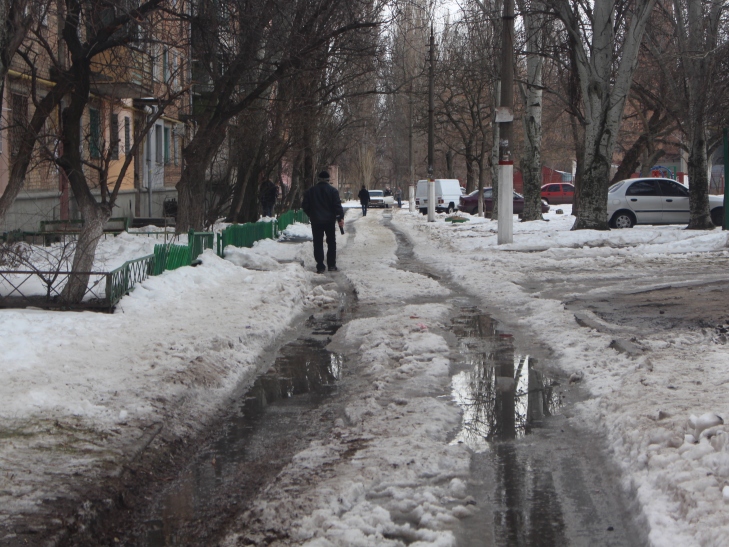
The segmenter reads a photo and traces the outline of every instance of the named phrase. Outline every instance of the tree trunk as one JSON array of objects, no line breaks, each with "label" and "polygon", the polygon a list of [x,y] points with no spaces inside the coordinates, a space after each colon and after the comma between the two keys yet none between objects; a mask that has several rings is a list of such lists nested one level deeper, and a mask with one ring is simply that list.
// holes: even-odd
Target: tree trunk
[{"label": "tree trunk", "polygon": [[696,1],[687,3],[685,17],[683,12],[684,6],[676,0],[674,4],[676,17],[680,60],[686,82],[688,108],[686,112],[688,118],[684,120],[689,144],[688,164],[690,203],[690,219],[687,229],[714,229],[710,217],[708,196],[709,191],[706,126],[706,118],[709,105],[709,92],[715,65],[717,37],[723,2],[709,3],[709,11],[704,13],[704,3]]},{"label": "tree trunk", "polygon": [[62,303],[71,304],[80,303],[85,296],[94,262],[96,249],[99,241],[103,234],[103,230],[106,223],[111,216],[111,209],[107,207],[102,207],[87,200],[79,200],[79,208],[84,221],[76,246],[72,267],[72,273],[61,294]]},{"label": "tree trunk", "polygon": [[478,184],[478,216],[483,218],[484,214],[484,210],[483,193],[485,173],[484,160],[483,153],[478,164],[479,169]]},{"label": "tree trunk", "polygon": [[[464,157],[465,157],[466,175],[466,190],[468,194],[473,191],[476,181],[476,174],[474,169],[473,152],[472,148],[470,145],[466,147]],[[453,178],[452,176],[448,178]]]},{"label": "tree trunk", "polygon": [[[613,150],[622,118],[645,27],[656,0],[637,0],[631,4],[634,10],[624,26],[615,25],[615,3],[608,0],[596,2],[587,14],[574,11],[574,6],[569,0],[558,0],[555,5],[559,17],[564,23],[570,35],[570,46],[579,79],[585,114],[585,139],[583,175],[581,182],[579,208],[573,230],[586,229],[609,230],[607,215],[607,189],[609,184]],[[590,25],[585,27],[583,15],[590,15]],[[620,49],[616,48],[616,39],[622,42]],[[618,49],[621,57],[616,57]]]},{"label": "tree trunk", "polygon": [[687,229],[709,230],[714,228],[710,215],[708,195],[709,190],[707,147],[704,126],[700,121],[696,126],[690,142],[690,148],[687,165],[689,178],[690,210],[690,218]]},{"label": "tree trunk", "polygon": [[21,139],[17,154],[11,161],[8,184],[0,198],[0,219],[1,221],[14,202],[24,183],[26,174],[33,156],[33,151],[38,136],[51,113],[58,105],[62,97],[69,88],[66,82],[59,82],[39,103],[34,112],[28,127],[23,128]]},{"label": "tree trunk", "polygon": [[[500,123],[492,123],[493,141],[491,151],[491,175],[492,197],[492,203],[491,220],[498,220],[498,206],[499,154]],[[497,91],[494,97],[494,105],[498,105],[498,97],[500,97],[500,85],[496,85]]]},{"label": "tree trunk", "polygon": [[573,182],[575,189],[573,198],[572,215],[577,217],[580,207],[580,200],[583,174],[584,158],[584,139],[582,136],[581,126],[576,116],[571,114],[571,126],[574,145],[575,149],[576,167]]},{"label": "tree trunk", "polygon": [[521,159],[521,163],[524,186],[524,209],[522,215],[522,221],[543,220],[541,209],[541,188],[542,182],[541,167],[542,113],[542,80],[543,58],[540,54],[541,30],[543,24],[542,9],[535,1],[531,7],[533,11],[525,10],[524,16],[527,35],[527,74],[526,91],[522,93],[525,101],[525,114],[523,119],[525,132],[525,143],[524,154]]},{"label": "tree trunk", "polygon": [[199,131],[183,150],[183,163],[184,167],[179,181],[176,186],[178,193],[178,216],[176,226],[176,233],[185,233],[192,229],[199,231],[204,230],[206,215],[206,202],[208,182],[207,177],[207,169],[217,151],[224,141],[227,129],[223,126]]}]

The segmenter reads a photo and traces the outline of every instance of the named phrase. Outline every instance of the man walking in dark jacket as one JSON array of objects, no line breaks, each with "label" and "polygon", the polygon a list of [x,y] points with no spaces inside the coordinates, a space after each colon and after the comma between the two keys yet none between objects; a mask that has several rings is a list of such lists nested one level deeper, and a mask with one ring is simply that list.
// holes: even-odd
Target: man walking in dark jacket
[{"label": "man walking in dark jacket", "polygon": [[362,207],[362,212],[363,216],[366,216],[368,206],[370,199],[369,193],[363,184],[362,187],[358,194],[359,199]]},{"label": "man walking in dark jacket", "polygon": [[303,197],[302,208],[309,218],[311,223],[313,240],[314,254],[317,265],[317,273],[323,273],[325,269],[324,260],[323,239],[326,234],[327,249],[326,260],[329,271],[337,271],[336,256],[335,222],[343,230],[343,221],[344,213],[338,191],[329,184],[330,176],[326,170],[318,174],[318,183],[306,191]]},{"label": "man walking in dark jacket", "polygon": [[262,215],[265,217],[273,217],[273,209],[276,203],[277,193],[278,190],[275,184],[270,180],[266,180],[261,185],[259,193],[259,198],[262,208]]}]

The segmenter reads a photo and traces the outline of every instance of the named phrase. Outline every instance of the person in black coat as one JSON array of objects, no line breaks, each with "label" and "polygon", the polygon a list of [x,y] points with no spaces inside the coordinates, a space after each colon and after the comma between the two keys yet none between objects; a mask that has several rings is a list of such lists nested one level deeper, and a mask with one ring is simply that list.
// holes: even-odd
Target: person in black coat
[{"label": "person in black coat", "polygon": [[366,216],[367,212],[368,205],[370,201],[370,196],[368,191],[363,184],[362,187],[358,194],[359,199],[362,207],[362,212],[363,216]]},{"label": "person in black coat", "polygon": [[339,224],[339,228],[343,230],[343,221],[344,213],[338,191],[330,185],[330,174],[326,171],[321,171],[318,176],[318,183],[306,191],[303,197],[302,208],[309,218],[311,223],[313,240],[314,255],[317,265],[317,273],[323,273],[325,269],[324,260],[323,239],[326,234],[327,249],[326,260],[329,271],[337,271],[336,260],[336,253],[335,224]]},{"label": "person in black coat", "polygon": [[276,185],[270,180],[266,180],[261,185],[259,193],[259,198],[262,208],[262,213],[264,217],[273,217],[273,209],[275,205],[278,191]]}]

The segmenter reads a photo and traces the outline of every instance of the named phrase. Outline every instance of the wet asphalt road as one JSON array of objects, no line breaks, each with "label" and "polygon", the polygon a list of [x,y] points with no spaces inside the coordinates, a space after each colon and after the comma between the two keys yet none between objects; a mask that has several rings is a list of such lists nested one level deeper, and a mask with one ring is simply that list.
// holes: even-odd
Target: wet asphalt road
[{"label": "wet asphalt road", "polygon": [[[568,424],[572,404],[582,397],[577,386],[568,386],[566,380],[549,367],[549,353],[542,348],[534,347],[517,332],[504,330],[486,311],[473,306],[473,297],[439,273],[416,260],[407,236],[397,232],[399,267],[434,278],[452,291],[446,301],[453,309],[450,328],[444,333],[451,346],[452,392],[444,394],[464,411],[461,429],[453,432],[452,442],[466,443],[473,451],[470,488],[478,513],[461,521],[463,527],[456,531],[459,545],[470,546],[508,545],[531,546],[597,545],[634,546],[646,544],[631,501],[618,486],[617,474],[609,463],[602,439]],[[231,406],[235,409],[219,423],[216,430],[183,467],[149,487],[148,503],[129,510],[107,534],[108,544],[139,545],[150,547],[213,545],[224,535],[228,525],[300,450],[314,439],[326,435],[333,416],[340,412],[349,393],[357,389],[356,366],[327,350],[328,340],[343,323],[373,311],[357,308],[350,287],[340,280],[338,285],[344,296],[340,308],[312,316],[290,339],[271,351],[274,357],[267,372]],[[68,545],[88,545],[92,543],[71,541]]]}]

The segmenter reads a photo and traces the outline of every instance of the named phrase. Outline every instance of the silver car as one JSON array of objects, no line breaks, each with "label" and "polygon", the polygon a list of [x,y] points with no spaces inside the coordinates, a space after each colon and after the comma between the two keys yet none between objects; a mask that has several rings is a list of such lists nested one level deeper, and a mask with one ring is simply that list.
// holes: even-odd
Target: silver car
[{"label": "silver car", "polygon": [[368,190],[370,199],[369,204],[369,208],[381,207],[385,207],[384,196],[384,192],[381,190]]},{"label": "silver car", "polygon": [[[689,197],[688,187],[671,179],[657,178],[637,178],[623,180],[612,185],[608,191],[608,201],[607,210],[609,223],[612,228],[630,228],[637,224],[688,224],[690,216]],[[721,226],[723,221],[723,196],[709,195],[709,205],[712,221],[716,226]]]}]

